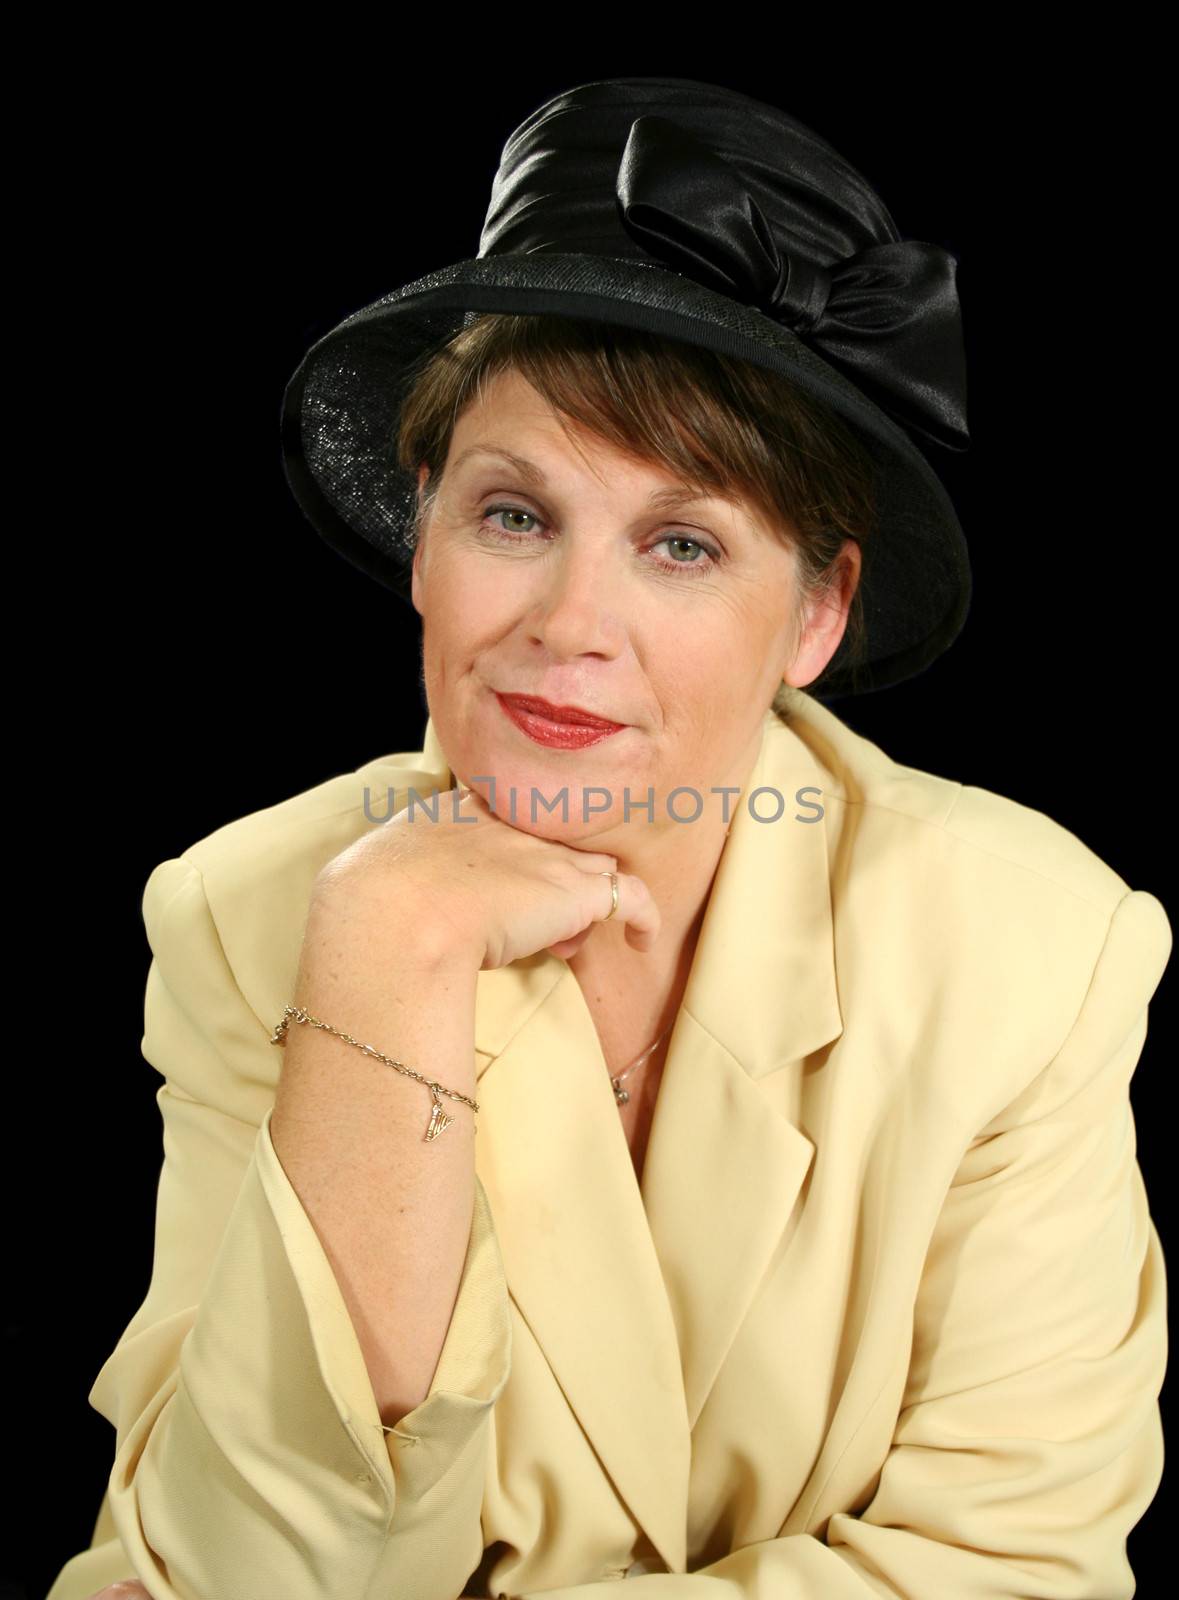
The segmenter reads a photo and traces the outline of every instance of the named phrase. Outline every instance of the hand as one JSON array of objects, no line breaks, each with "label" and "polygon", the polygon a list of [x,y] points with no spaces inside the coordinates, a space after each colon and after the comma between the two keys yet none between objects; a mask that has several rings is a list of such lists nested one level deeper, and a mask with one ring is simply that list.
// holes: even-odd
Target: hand
[{"label": "hand", "polygon": [[121,1580],[105,1587],[88,1598],[90,1600],[152,1600],[150,1593],[138,1580]]},{"label": "hand", "polygon": [[[326,864],[315,881],[312,915],[344,918],[354,927],[358,917],[395,939],[403,926],[413,927],[415,941],[429,942],[432,954],[469,953],[481,969],[498,968],[545,948],[567,960],[611,912],[611,882],[601,874],[617,870],[617,857],[536,837],[510,825],[490,809],[481,794],[462,788],[440,795],[437,822],[417,808],[412,822],[406,807],[386,823],[375,826]],[[662,926],[658,909],[643,880],[634,874],[618,873],[619,906],[614,918],[626,923],[626,941],[636,950],[651,950]]]}]

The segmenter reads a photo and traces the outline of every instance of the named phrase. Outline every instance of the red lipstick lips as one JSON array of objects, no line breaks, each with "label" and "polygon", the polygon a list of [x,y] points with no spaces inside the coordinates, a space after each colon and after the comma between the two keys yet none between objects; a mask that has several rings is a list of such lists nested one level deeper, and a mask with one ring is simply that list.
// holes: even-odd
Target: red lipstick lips
[{"label": "red lipstick lips", "polygon": [[600,718],[578,707],[558,706],[533,696],[497,694],[496,698],[513,724],[535,742],[553,748],[576,749],[585,748],[623,730],[627,725]]}]

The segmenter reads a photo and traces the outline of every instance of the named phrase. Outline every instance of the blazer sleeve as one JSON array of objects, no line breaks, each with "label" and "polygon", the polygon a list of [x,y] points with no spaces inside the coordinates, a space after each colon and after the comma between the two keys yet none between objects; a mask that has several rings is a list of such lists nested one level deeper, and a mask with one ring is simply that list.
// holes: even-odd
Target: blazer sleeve
[{"label": "blazer sleeve", "polygon": [[89,1402],[116,1427],[116,1446],[107,1496],[128,1566],[157,1600],[229,1600],[276,1595],[288,1600],[337,1600],[344,1595],[380,1594],[384,1600],[454,1600],[482,1557],[481,1506],[491,1409],[510,1373],[510,1322],[505,1276],[486,1194],[478,1179],[470,1239],[448,1332],[427,1397],[392,1430],[382,1424],[358,1339],[325,1251],[273,1148],[268,1108],[259,1125],[241,1116],[245,1080],[272,1082],[277,1064],[268,1029],[248,1006],[227,964],[196,865],[182,857],[157,866],[144,891],[144,917],[153,954],[147,984],[143,1054],[164,1080],[156,1095],[164,1124],[152,1274],[147,1297],[98,1375]]},{"label": "blazer sleeve", "polygon": [[[915,1310],[910,1366],[893,1438],[870,1504],[829,1517],[824,1537],[792,1535],[741,1548],[692,1574],[639,1574],[626,1581],[636,1600],[945,1600],[1094,1600],[1127,1600],[1136,1593],[1125,1540],[1158,1491],[1163,1467],[1163,1438],[1158,1403],[1167,1357],[1165,1262],[1139,1170],[1129,1084],[1146,1037],[1148,1005],[1169,957],[1172,933],[1161,902],[1143,891],[1129,891],[1116,908],[1074,1025],[1053,1059],[969,1145],[944,1200],[927,1254]],[[606,1600],[611,1582],[545,1591],[545,1600]]]}]

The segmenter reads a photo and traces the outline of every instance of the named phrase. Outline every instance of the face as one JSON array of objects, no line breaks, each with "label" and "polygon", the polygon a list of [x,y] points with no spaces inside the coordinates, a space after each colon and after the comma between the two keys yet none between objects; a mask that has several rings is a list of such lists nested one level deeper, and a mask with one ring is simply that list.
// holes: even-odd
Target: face
[{"label": "face", "polygon": [[[810,683],[837,648],[850,598],[802,621],[796,646],[794,555],[748,503],[697,497],[662,467],[629,457],[604,440],[560,420],[522,376],[512,371],[495,378],[456,423],[434,504],[414,557],[411,597],[423,620],[423,677],[431,717],[454,774],[486,797],[503,819],[540,837],[611,851],[637,828],[688,831],[667,814],[670,791],[684,785],[702,796],[704,815],[717,816],[726,802],[711,787],[743,784],[758,750],[762,719],[781,681]],[[577,707],[623,726],[581,747],[547,725],[510,716],[500,696],[532,696],[559,707]],[[670,797],[674,812],[691,819],[698,803],[692,793]],[[532,464],[532,474],[497,450]],[[653,789],[654,807],[638,810]]]}]

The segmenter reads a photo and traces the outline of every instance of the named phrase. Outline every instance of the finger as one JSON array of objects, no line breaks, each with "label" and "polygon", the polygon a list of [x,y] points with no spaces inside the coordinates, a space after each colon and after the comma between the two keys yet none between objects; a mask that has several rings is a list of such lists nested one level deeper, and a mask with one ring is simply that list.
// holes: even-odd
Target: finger
[{"label": "finger", "polygon": [[579,951],[591,934],[596,924],[591,923],[588,928],[567,940],[560,941],[548,947],[549,951],[558,958],[567,961]]},{"label": "finger", "polygon": [[617,873],[618,895],[617,911],[613,911],[613,899],[609,872],[602,875],[606,899],[602,912],[594,921],[603,922],[614,916],[626,923],[625,937],[632,947],[641,950],[649,950],[657,941],[662,925],[658,906],[642,878],[632,874]]},{"label": "finger", "polygon": [[577,864],[589,870],[600,871],[617,871],[618,865],[618,859],[615,855],[605,852],[598,852],[580,849],[576,847],[568,846],[577,860]]},{"label": "finger", "polygon": [[629,899],[626,909],[626,932],[627,942],[637,949],[648,950],[657,942],[662,926],[662,920],[657,903],[643,879],[632,874],[621,874],[620,879],[620,914],[623,910],[622,899],[622,883],[626,884],[629,891]]}]

